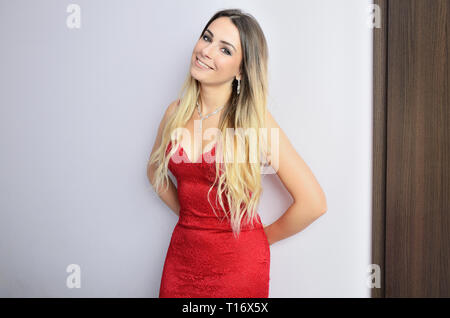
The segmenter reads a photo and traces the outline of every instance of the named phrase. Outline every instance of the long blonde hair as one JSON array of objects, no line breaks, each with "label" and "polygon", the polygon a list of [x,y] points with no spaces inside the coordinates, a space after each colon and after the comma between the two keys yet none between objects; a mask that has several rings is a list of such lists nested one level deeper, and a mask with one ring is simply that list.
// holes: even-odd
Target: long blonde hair
[{"label": "long blonde hair", "polygon": [[[245,150],[245,163],[238,162],[236,147],[236,138],[229,144],[226,132],[231,128],[240,132],[250,127],[256,135],[256,152],[265,159],[270,151],[267,144],[265,131],[266,123],[268,80],[267,76],[268,50],[264,34],[258,23],[253,16],[238,9],[228,9],[219,11],[212,16],[201,33],[200,37],[214,20],[220,17],[229,17],[239,31],[243,57],[240,67],[242,76],[240,86],[240,94],[236,93],[237,82],[236,78],[232,83],[232,90],[229,106],[225,108],[221,115],[218,127],[222,137],[217,143],[219,149],[226,148],[226,158],[232,158],[230,163],[225,160],[216,160],[216,175],[215,180],[208,192],[208,200],[210,204],[209,194],[218,180],[217,189],[217,198],[231,224],[234,235],[239,236],[242,220],[246,214],[247,224],[256,220],[256,209],[262,193],[261,176],[262,159],[258,154],[258,158],[250,160],[250,143],[246,138],[243,144],[242,139],[238,142]],[[149,164],[156,163],[154,187],[158,193],[163,183],[168,188],[168,165],[170,158],[175,152],[179,144],[179,135],[174,136],[172,132],[177,131],[178,126],[183,128],[195,110],[200,91],[200,83],[188,73],[179,95],[179,105],[167,122],[163,130],[161,145],[150,158]],[[226,211],[222,198],[222,194],[226,196],[230,210]],[[166,156],[166,150],[171,140],[175,145]],[[230,145],[234,150],[230,151]]]}]

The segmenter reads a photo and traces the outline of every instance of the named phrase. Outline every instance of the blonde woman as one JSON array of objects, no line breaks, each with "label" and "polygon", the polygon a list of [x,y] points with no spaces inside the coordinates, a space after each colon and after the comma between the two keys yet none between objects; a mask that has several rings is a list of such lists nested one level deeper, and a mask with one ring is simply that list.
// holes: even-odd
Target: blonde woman
[{"label": "blonde woman", "polygon": [[[264,34],[254,17],[236,8],[217,12],[205,26],[192,53],[190,70],[178,99],[169,105],[160,124],[147,169],[148,178],[161,199],[179,216],[178,222],[174,228],[163,268],[159,297],[225,297],[265,298],[269,297],[270,245],[302,230],[327,210],[325,195],[309,168],[297,153],[285,135],[266,108],[268,51]],[[276,172],[294,199],[294,204],[275,222],[265,228],[256,209],[262,192],[261,183],[261,171],[264,161],[273,166],[276,160]],[[250,127],[252,138],[235,132]],[[168,176],[169,169],[177,179],[177,188]],[[275,141],[270,131],[274,129],[279,132]]]}]

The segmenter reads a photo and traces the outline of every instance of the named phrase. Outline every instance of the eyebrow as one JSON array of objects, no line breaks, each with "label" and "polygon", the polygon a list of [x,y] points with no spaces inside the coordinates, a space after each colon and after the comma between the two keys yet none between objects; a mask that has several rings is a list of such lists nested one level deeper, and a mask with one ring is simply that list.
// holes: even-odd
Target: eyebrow
[{"label": "eyebrow", "polygon": [[[231,45],[229,46],[233,47],[234,50],[237,51],[236,49],[231,43],[221,40],[220,42],[225,43],[223,44]],[[214,36],[214,35],[209,29],[205,30],[210,33],[213,38]]]}]

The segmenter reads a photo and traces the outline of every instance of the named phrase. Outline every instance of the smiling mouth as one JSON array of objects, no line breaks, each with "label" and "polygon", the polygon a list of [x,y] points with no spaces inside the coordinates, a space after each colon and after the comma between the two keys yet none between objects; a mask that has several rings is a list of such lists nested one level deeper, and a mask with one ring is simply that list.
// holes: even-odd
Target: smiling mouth
[{"label": "smiling mouth", "polygon": [[196,56],[196,61],[197,63],[205,68],[209,69],[213,69],[204,63],[202,62],[201,62],[199,58],[197,57]]}]

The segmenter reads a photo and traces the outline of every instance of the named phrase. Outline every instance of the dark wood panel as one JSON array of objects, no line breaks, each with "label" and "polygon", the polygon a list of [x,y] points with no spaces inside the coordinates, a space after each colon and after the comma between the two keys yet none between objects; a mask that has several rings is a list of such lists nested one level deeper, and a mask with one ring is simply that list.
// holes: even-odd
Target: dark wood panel
[{"label": "dark wood panel", "polygon": [[384,271],[385,235],[385,220],[386,166],[386,98],[387,94],[386,90],[387,62],[387,32],[388,28],[387,13],[387,0],[375,0],[374,4],[379,5],[381,22],[380,28],[373,29],[373,122],[373,168],[372,177],[373,181],[372,194],[372,264],[376,264],[380,266],[380,288],[371,288],[371,297],[376,298],[384,297],[385,279]]},{"label": "dark wood panel", "polygon": [[449,174],[449,127],[450,109],[449,105],[450,75],[448,60],[448,51],[450,44],[449,28],[450,0],[390,0],[388,13],[389,27],[388,33],[387,80],[387,149],[386,192],[385,297],[450,297],[450,265]]}]

